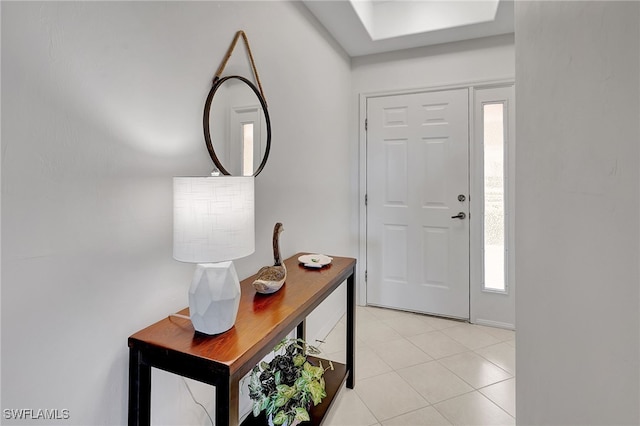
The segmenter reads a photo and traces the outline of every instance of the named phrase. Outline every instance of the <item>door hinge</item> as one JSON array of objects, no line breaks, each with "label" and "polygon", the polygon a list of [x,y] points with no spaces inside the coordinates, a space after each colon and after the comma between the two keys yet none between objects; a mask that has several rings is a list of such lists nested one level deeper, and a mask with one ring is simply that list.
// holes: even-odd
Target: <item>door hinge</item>
[{"label": "door hinge", "polygon": [[365,194],[364,201],[366,207],[368,204],[368,194]]},{"label": "door hinge", "polygon": [[368,129],[368,119],[365,119],[365,131],[369,130]]},{"label": "door hinge", "polygon": [[365,270],[365,280],[364,278],[365,282],[367,282],[368,276],[368,271]]}]

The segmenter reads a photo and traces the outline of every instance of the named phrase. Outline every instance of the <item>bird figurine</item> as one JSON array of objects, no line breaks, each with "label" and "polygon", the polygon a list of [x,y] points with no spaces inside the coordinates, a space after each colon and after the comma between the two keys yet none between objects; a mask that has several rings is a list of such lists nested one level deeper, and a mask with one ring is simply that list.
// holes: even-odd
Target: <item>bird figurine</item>
[{"label": "bird figurine", "polygon": [[287,274],[287,271],[285,266],[281,259],[279,244],[279,235],[284,229],[282,223],[277,222],[275,225],[273,233],[273,245],[274,265],[262,267],[258,272],[257,277],[253,283],[253,286],[257,292],[264,294],[270,294],[279,290],[285,282]]}]

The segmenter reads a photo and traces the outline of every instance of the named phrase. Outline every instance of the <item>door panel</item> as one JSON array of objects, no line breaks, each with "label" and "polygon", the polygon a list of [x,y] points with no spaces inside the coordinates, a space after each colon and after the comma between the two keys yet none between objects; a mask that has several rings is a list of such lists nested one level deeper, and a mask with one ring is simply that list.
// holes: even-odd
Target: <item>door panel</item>
[{"label": "door panel", "polygon": [[[468,89],[421,93],[369,98],[367,102],[367,197],[367,303],[375,305],[461,318],[469,318],[469,250],[468,201],[458,201],[458,195],[463,194],[468,200]],[[461,211],[467,216],[463,219],[451,219]]]}]

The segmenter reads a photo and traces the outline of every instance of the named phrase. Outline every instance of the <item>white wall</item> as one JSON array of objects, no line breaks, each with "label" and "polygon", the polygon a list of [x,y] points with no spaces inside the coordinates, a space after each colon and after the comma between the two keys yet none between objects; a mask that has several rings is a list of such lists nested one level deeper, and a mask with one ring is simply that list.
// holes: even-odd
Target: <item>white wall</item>
[{"label": "white wall", "polygon": [[[127,337],[139,329],[185,306],[193,266],[172,260],[172,175],[205,175],[211,168],[201,130],[202,108],[214,74],[236,30],[244,29],[249,37],[269,105],[273,128],[272,153],[267,166],[256,182],[256,254],[235,263],[242,278],[271,262],[271,231],[276,220],[286,224],[280,240],[285,257],[304,250],[354,256],[358,250],[350,226],[349,160],[348,137],[350,79],[349,60],[301,4],[284,2],[41,2],[2,4],[2,408],[69,409],[70,419],[55,424],[118,425],[127,423]],[[209,424],[200,409],[191,401],[182,382],[172,375],[154,372],[153,400],[155,424]],[[338,297],[308,324],[311,337],[345,308]],[[228,73],[250,73],[240,44],[227,68]],[[212,392],[192,384],[209,409]]]},{"label": "white wall", "polygon": [[517,321],[517,419],[521,425],[608,425],[640,423],[640,376],[639,223],[640,61],[640,5],[636,2],[516,2],[516,87],[517,109],[516,209]]},{"label": "white wall", "polygon": [[489,80],[510,79],[514,77],[515,64],[514,39],[513,34],[503,35],[426,47],[352,58],[352,89],[354,94],[434,87]]}]

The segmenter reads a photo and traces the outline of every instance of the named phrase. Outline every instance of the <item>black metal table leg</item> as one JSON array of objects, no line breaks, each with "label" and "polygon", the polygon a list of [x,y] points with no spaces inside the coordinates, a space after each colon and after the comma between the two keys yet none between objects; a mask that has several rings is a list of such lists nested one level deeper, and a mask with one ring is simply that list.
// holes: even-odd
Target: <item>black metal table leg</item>
[{"label": "black metal table leg", "polygon": [[348,388],[353,389],[355,385],[355,316],[356,312],[355,307],[355,286],[356,270],[354,265],[352,276],[351,274],[347,280],[347,335],[346,350],[347,354],[346,363],[348,371],[347,382],[346,384]]},{"label": "black metal table leg", "polygon": [[239,384],[237,380],[227,377],[225,381],[215,386],[216,392],[216,421],[215,426],[235,426],[239,424]]},{"label": "black metal table leg", "polygon": [[306,324],[304,320],[303,321],[299,323],[296,329],[296,336],[297,338],[305,340],[306,338]]},{"label": "black metal table leg", "polygon": [[137,426],[150,425],[151,404],[151,367],[143,362],[141,353],[138,349],[130,348],[129,373],[129,403],[128,422],[129,426]]},{"label": "black metal table leg", "polygon": [[226,387],[223,383],[221,386],[215,386],[216,400],[216,408],[215,406],[216,414],[215,413],[216,420],[216,426],[229,426],[230,424],[229,413],[230,415],[230,390],[228,384]]}]

